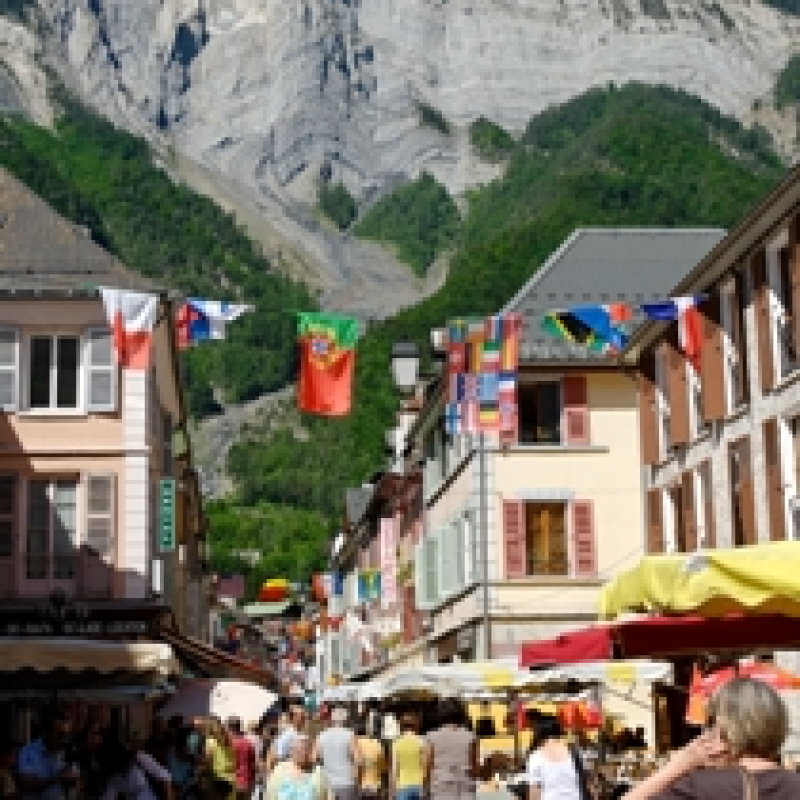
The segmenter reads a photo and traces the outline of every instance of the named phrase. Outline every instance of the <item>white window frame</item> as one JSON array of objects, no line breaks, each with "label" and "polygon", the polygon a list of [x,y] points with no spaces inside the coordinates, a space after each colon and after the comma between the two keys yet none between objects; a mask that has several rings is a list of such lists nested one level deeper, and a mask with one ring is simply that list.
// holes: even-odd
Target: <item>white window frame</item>
[{"label": "white window frame", "polygon": [[662,494],[662,518],[664,541],[664,554],[672,554],[677,552],[676,520],[673,496],[668,487],[660,490]]},{"label": "white window frame", "polygon": [[[24,365],[25,410],[32,415],[70,415],[84,412],[84,386],[83,373],[84,367],[83,338],[80,333],[69,331],[60,332],[56,331],[49,333],[32,333],[26,337],[26,343]],[[58,380],[57,363],[58,357],[57,350],[58,346],[57,341],[64,338],[75,339],[77,343],[77,354],[78,360],[76,378],[76,405],[60,407],[56,405]],[[34,339],[50,339],[55,346],[52,353],[53,357],[50,366],[49,405],[32,407],[30,395],[32,372],[32,344]]]},{"label": "white window frame", "polygon": [[[114,351],[113,334],[108,328],[92,327],[84,331],[81,348],[82,352],[82,360],[81,369],[83,389],[83,398],[85,398],[85,407],[88,412],[113,412],[117,410],[119,390],[119,369]],[[93,373],[107,374],[111,375],[112,381],[111,399],[109,403],[93,403],[91,395],[91,378]],[[111,365],[94,365],[91,360],[90,353],[92,338],[100,335],[111,336]]]},{"label": "white window frame", "polygon": [[[75,475],[43,475],[26,479],[23,486],[21,498],[22,503],[23,521],[18,534],[21,557],[21,571],[22,585],[29,588],[36,587],[43,589],[50,589],[58,587],[72,587],[76,582],[78,570],[78,553],[81,546],[83,533],[81,522],[82,495],[83,489],[80,478]],[[57,552],[54,545],[55,519],[55,485],[62,482],[75,484],[75,526],[73,543],[74,551],[74,573],[72,578],[55,578],[53,558]],[[48,517],[47,552],[47,573],[44,578],[29,578],[27,574],[27,547],[29,528],[29,510],[31,484],[39,482],[47,484]]]},{"label": "white window frame", "polygon": [[[112,473],[89,473],[83,476],[83,483],[85,503],[85,520],[84,543],[94,549],[101,559],[110,564],[114,563],[114,555],[117,537],[116,524],[116,476]],[[92,496],[90,483],[96,480],[105,480],[109,482],[109,496],[110,508],[104,512],[96,512],[91,509]],[[109,529],[108,540],[105,551],[101,551],[95,548],[89,537],[90,526],[93,520],[107,520]]]},{"label": "white window frame", "polygon": [[[797,480],[795,464],[795,447],[792,425],[800,425],[800,416],[795,417],[778,417],[778,429],[780,452],[780,460],[782,471],[784,492],[786,535],[787,541],[796,541],[800,540],[800,487]],[[795,526],[795,517],[796,517],[799,525]]]},{"label": "white window frame", "polygon": [[20,405],[19,401],[20,393],[20,340],[19,329],[12,327],[0,327],[0,336],[9,335],[13,337],[14,341],[13,345],[14,349],[14,361],[13,365],[6,365],[0,364],[0,373],[12,373],[13,377],[13,383],[14,399],[12,403],[2,406],[2,411],[16,411]]},{"label": "white window frame", "polygon": [[[723,332],[723,368],[726,416],[735,412],[737,408],[734,398],[733,367],[735,358],[740,370],[742,366],[741,360],[733,348],[732,334],[734,321],[733,316],[735,312],[733,305],[735,293],[735,277],[731,277],[720,286],[721,311],[720,315]],[[740,381],[744,377],[740,375]]]},{"label": "white window frame", "polygon": [[663,351],[658,351],[655,360],[656,405],[658,424],[657,428],[660,458],[667,459],[671,447],[670,430],[671,411],[666,383],[668,378],[668,371]]},{"label": "white window frame", "polygon": [[785,307],[780,294],[780,264],[778,256],[781,249],[789,246],[788,230],[784,229],[766,246],[766,253],[767,273],[769,296],[769,314],[770,336],[773,358],[773,379],[776,384],[793,374],[798,369],[796,365],[784,372],[782,368],[783,354],[779,332],[780,326],[787,323],[787,317]]}]

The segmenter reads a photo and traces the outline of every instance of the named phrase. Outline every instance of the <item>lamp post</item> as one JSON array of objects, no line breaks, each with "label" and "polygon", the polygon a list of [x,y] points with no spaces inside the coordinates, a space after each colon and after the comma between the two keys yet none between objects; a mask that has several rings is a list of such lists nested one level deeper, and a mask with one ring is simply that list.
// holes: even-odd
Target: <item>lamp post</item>
[{"label": "lamp post", "polygon": [[411,393],[415,389],[418,379],[420,358],[419,349],[415,342],[399,341],[393,345],[391,353],[391,364],[394,381],[399,391],[405,394]]}]

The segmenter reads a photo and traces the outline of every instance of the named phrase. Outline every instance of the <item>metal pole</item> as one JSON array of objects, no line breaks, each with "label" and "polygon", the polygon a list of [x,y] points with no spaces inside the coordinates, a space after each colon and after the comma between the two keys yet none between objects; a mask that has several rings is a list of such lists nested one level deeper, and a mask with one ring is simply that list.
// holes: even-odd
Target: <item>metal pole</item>
[{"label": "metal pole", "polygon": [[479,512],[483,568],[483,605],[484,657],[487,661],[491,659],[491,646],[489,608],[489,553],[488,530],[486,463],[486,434],[482,431],[479,435]]}]

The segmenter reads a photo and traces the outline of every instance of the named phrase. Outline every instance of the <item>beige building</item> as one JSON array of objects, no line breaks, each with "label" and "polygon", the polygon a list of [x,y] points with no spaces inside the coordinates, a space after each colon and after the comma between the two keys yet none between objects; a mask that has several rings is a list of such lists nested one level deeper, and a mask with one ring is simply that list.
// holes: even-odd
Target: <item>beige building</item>
[{"label": "beige building", "polygon": [[[37,607],[59,597],[112,621],[114,609],[140,607],[143,620],[158,607],[170,609],[178,630],[206,639],[205,542],[197,477],[192,467],[174,335],[172,301],[161,293],[153,338],[151,368],[144,370],[123,369],[115,362],[114,343],[97,286],[148,290],[144,283],[91,241],[87,233],[66,221],[6,172],[0,170],[0,398],[3,413],[0,419],[0,618],[13,619],[15,609]],[[173,540],[164,541],[167,504],[171,490],[174,510]]]}]

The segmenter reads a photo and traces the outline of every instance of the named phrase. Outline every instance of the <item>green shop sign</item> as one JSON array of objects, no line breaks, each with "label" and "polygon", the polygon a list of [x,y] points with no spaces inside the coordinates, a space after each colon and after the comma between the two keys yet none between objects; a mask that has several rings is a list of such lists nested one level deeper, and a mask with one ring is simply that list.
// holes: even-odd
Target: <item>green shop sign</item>
[{"label": "green shop sign", "polygon": [[159,493],[159,536],[160,548],[162,552],[174,551],[176,546],[176,482],[174,478],[164,478],[160,480]]}]

